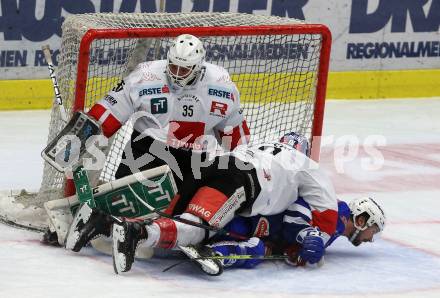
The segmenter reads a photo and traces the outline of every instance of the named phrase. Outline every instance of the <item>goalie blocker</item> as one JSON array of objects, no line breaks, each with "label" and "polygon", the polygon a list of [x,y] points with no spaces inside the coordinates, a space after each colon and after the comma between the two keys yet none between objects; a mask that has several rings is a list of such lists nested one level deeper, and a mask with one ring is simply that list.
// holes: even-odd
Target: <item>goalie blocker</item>
[{"label": "goalie blocker", "polygon": [[65,172],[67,170],[71,170],[79,161],[91,144],[92,136],[97,135],[101,135],[101,127],[99,123],[83,112],[76,112],[67,124],[62,130],[46,147],[42,152],[41,157],[56,169],[61,172]]}]

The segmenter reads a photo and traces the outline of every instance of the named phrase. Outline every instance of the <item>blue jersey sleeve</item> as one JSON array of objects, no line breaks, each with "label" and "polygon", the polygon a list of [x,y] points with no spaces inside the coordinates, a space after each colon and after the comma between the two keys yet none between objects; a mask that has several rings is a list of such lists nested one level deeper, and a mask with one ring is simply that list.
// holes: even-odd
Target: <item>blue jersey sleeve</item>
[{"label": "blue jersey sleeve", "polygon": [[343,201],[338,201],[338,219],[336,231],[330,238],[327,242],[325,246],[327,247],[331,245],[339,236],[343,234],[345,229],[345,225],[342,220],[341,218],[344,217],[348,219],[350,216],[350,210],[348,204]]},{"label": "blue jersey sleeve", "polygon": [[[311,215],[310,207],[302,198],[298,198],[298,200],[284,212],[280,214],[268,216],[258,216],[248,217],[236,216],[224,229],[246,237],[257,237],[261,239],[279,242],[283,242],[290,245],[296,243],[296,237],[299,232],[305,228],[310,227]],[[338,216],[337,227],[335,232],[326,243],[326,247],[330,246],[345,230],[345,225],[341,218],[344,217],[348,219],[350,216],[350,210],[347,204],[343,201],[338,201]],[[222,236],[217,239],[222,240],[236,240],[233,238]]]},{"label": "blue jersey sleeve", "polygon": [[310,206],[303,198],[299,197],[284,213],[283,222],[283,237],[284,241],[288,244],[293,244],[298,243],[296,239],[299,232],[304,229],[311,226],[312,215]]}]

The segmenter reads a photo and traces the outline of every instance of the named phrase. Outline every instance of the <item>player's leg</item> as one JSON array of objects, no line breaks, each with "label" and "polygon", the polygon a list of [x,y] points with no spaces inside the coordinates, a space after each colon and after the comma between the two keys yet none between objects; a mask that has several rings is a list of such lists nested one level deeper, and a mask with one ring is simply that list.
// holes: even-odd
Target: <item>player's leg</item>
[{"label": "player's leg", "polygon": [[[196,245],[209,238],[213,233],[199,227],[190,225],[167,218],[160,218],[147,225],[142,226],[137,223],[127,222],[120,224],[115,223],[113,227],[114,262],[117,272],[124,272],[130,270],[138,243],[142,240],[146,246],[170,249],[180,246]],[[198,223],[202,223],[221,228],[225,226],[234,216],[236,211],[240,209],[246,201],[246,197],[244,189],[244,177],[241,175],[222,175],[210,181],[206,181],[205,185],[199,188],[189,202],[184,213],[179,216],[181,218]]]},{"label": "player's leg", "polygon": [[[65,246],[67,249],[77,252],[88,243],[95,238],[101,235],[109,237],[111,233],[112,218],[108,215],[101,211],[96,209],[91,209],[87,204],[83,204],[79,209],[75,215],[67,236]],[[136,141],[135,140],[140,134],[135,130],[131,136],[131,140],[124,150],[122,159],[123,159],[118,168],[115,175],[116,180],[144,170],[150,169],[166,164],[162,159],[154,158],[146,164],[138,167],[135,163],[136,160],[142,157],[154,141],[151,137],[146,137]]]},{"label": "player's leg", "polygon": [[[87,204],[79,205],[79,201],[75,197],[77,205],[73,202],[62,200],[61,206],[67,208],[67,213],[71,214],[73,208],[77,207],[74,218],[69,221],[70,225],[65,242],[66,248],[74,251],[78,251],[90,241],[99,235],[110,236],[111,226],[115,216],[151,218],[154,208],[161,210],[167,206],[170,199],[176,191],[172,177],[167,166],[164,166],[144,171],[139,175],[133,175],[104,184],[94,189],[94,200],[97,207],[92,209]],[[54,216],[59,213],[57,208],[58,204],[53,207],[47,209],[53,210],[53,226],[59,226],[60,224]],[[147,185],[149,179],[156,180],[160,177],[162,182],[153,189]],[[143,194],[143,198],[132,196],[137,193],[132,188]]]}]

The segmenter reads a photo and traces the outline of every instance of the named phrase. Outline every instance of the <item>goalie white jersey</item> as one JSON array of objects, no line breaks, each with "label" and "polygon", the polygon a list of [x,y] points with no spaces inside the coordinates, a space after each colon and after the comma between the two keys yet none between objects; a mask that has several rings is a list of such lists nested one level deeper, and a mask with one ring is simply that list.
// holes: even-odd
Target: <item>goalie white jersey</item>
[{"label": "goalie white jersey", "polygon": [[333,234],[336,227],[338,207],[336,194],[332,183],[325,173],[318,168],[318,164],[300,152],[289,146],[278,142],[273,142],[250,146],[239,146],[234,150],[232,154],[241,160],[251,163],[256,170],[257,175],[261,190],[250,210],[246,210],[243,216],[266,215],[272,215],[281,213],[287,210],[297,212],[298,206],[295,202],[300,197],[309,204],[313,217],[314,224],[329,235]]},{"label": "goalie white jersey", "polygon": [[241,113],[239,93],[226,70],[221,67],[204,62],[201,76],[196,83],[183,89],[174,89],[170,86],[165,72],[167,61],[163,60],[140,63],[136,69],[92,108],[89,114],[101,123],[105,136],[110,136],[116,131],[135,113],[135,120],[134,129],[139,132],[145,132],[150,136],[176,148],[181,147],[191,149],[203,150],[205,135],[214,136],[214,140],[220,141],[223,136],[227,135],[228,144],[222,144],[228,149],[233,148],[240,143],[246,143],[249,131]]}]

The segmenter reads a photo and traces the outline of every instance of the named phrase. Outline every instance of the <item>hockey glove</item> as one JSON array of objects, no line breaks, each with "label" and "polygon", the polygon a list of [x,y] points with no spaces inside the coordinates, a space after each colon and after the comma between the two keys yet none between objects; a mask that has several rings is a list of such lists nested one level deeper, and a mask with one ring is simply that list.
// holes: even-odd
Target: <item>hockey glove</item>
[{"label": "hockey glove", "polygon": [[265,253],[265,246],[262,240],[256,237],[253,237],[248,240],[239,242],[233,241],[223,241],[215,243],[210,246],[216,254],[224,256],[233,256],[250,255],[255,256],[255,258],[243,259],[238,258],[236,259],[224,259],[223,262],[224,267],[237,268],[252,268],[261,263],[263,260],[258,258],[259,256],[264,257]]},{"label": "hockey glove", "polygon": [[305,262],[306,263],[299,255],[300,252],[302,248],[303,247],[299,244],[295,244],[297,243],[293,244],[292,244],[285,248],[284,253],[288,258],[286,259],[286,263],[292,266],[305,266]]},{"label": "hockey glove", "polygon": [[302,260],[310,263],[311,264],[318,263],[324,255],[325,249],[325,245],[324,241],[325,237],[323,233],[322,233],[317,229],[313,227],[308,227],[300,232],[297,236],[297,241],[303,245],[299,252],[299,256]]}]

